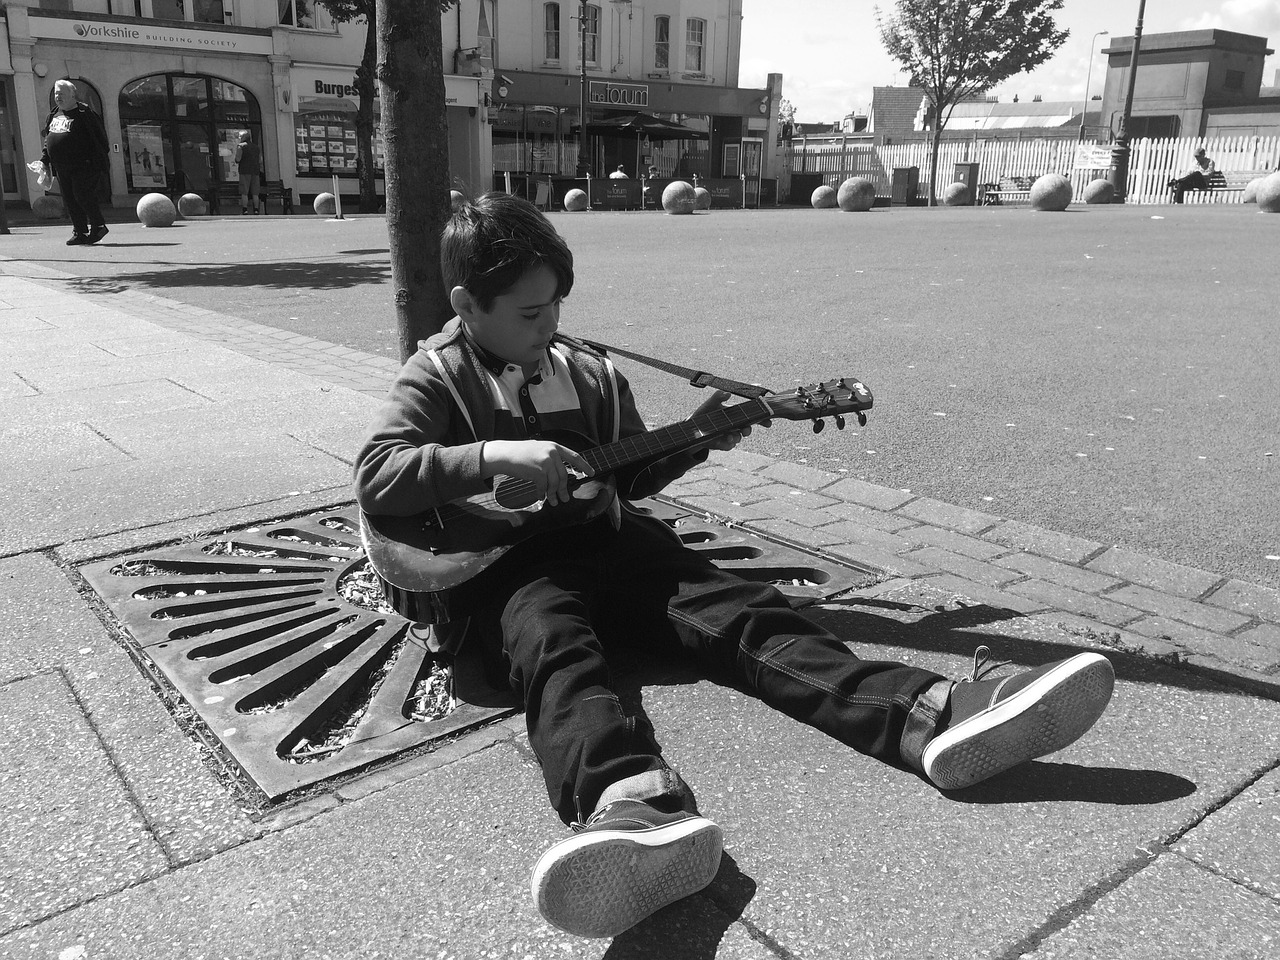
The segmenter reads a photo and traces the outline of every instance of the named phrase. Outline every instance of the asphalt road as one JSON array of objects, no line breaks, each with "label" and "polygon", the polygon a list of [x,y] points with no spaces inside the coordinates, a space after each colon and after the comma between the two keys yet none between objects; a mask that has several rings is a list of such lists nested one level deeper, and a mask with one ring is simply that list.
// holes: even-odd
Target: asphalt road
[{"label": "asphalt road", "polygon": [[[850,374],[863,378],[877,397],[868,425],[814,435],[805,423],[779,423],[746,441],[751,450],[1099,541],[1120,543],[1165,559],[1280,588],[1280,511],[1276,507],[1280,350],[1276,338],[1280,218],[1237,207],[1076,207],[1062,213],[1036,213],[1026,208],[878,209],[861,215],[803,209],[671,217],[656,213],[557,213],[552,220],[575,250],[578,284],[561,313],[563,330],[778,389]],[[142,290],[376,353],[395,354],[385,220],[374,217],[336,221],[303,217],[189,221],[161,231],[120,223],[98,248],[64,248],[65,226],[18,227],[0,242],[0,256],[37,261],[75,275],[74,290]],[[703,396],[668,376],[622,360],[646,416],[656,425],[679,418]]]}]

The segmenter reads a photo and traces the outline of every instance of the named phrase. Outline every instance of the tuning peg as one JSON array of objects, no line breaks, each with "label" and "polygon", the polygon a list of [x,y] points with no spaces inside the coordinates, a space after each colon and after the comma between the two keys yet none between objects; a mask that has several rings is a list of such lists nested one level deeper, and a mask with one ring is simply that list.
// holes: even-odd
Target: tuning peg
[{"label": "tuning peg", "polygon": [[815,419],[813,422],[813,432],[816,434],[822,432],[825,426],[825,422],[820,419]]},{"label": "tuning peg", "polygon": [[841,415],[837,414],[833,416],[838,430],[842,430],[845,428],[846,424],[844,417]]}]

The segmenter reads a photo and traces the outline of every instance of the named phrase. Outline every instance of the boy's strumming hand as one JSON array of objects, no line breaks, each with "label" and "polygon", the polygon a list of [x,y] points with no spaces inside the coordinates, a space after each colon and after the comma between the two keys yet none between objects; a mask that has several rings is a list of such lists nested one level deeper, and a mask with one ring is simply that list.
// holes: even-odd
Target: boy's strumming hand
[{"label": "boy's strumming hand", "polygon": [[594,471],[581,455],[569,447],[547,440],[526,440],[490,440],[484,444],[481,454],[481,473],[487,479],[499,475],[507,475],[532,482],[551,506],[571,500],[570,481],[571,471],[589,477]]},{"label": "boy's strumming hand", "polygon": [[[751,434],[752,427],[748,425],[740,430],[721,435],[695,449],[712,449],[724,451],[731,450],[744,438]],[[694,410],[691,417],[706,413],[723,406],[734,395],[722,390],[717,390]],[[766,420],[761,422],[761,426],[767,427],[771,426],[771,421]]]}]

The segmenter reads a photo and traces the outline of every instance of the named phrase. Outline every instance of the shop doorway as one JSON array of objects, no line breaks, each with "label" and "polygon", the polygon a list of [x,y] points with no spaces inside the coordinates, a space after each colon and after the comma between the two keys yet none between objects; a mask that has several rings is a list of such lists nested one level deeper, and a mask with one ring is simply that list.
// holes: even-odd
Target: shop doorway
[{"label": "shop doorway", "polygon": [[[129,193],[161,192],[174,196],[195,192],[209,200],[216,210],[218,193],[223,184],[238,184],[239,171],[233,157],[240,132],[248,129],[264,158],[261,112],[256,97],[240,85],[211,76],[171,73],[143,77],[127,83],[120,92],[121,143],[124,150],[126,181]],[[264,168],[263,180],[271,176]]]}]

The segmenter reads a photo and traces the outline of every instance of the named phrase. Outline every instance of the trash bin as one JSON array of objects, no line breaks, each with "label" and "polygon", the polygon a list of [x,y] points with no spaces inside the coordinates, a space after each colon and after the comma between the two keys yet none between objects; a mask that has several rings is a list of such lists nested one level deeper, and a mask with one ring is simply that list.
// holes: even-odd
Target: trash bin
[{"label": "trash bin", "polygon": [[956,163],[954,167],[954,182],[964,183],[968,189],[968,204],[973,205],[976,201],[978,182],[979,163]]},{"label": "trash bin", "polygon": [[917,201],[919,182],[919,168],[915,166],[893,169],[891,185],[891,204],[915,205]]}]

